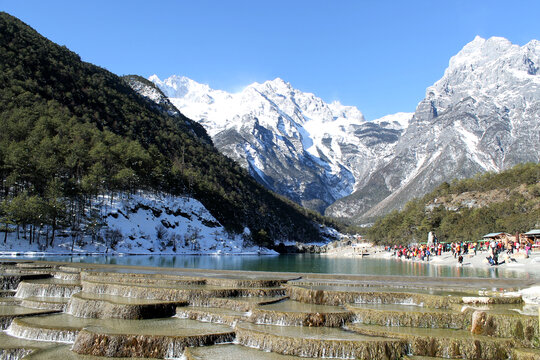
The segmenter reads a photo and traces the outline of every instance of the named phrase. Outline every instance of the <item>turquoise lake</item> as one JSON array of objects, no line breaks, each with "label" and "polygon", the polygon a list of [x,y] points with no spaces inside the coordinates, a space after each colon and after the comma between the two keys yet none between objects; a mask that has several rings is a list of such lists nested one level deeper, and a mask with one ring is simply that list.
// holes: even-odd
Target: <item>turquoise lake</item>
[{"label": "turquoise lake", "polygon": [[412,262],[392,259],[358,258],[338,258],[309,254],[295,254],[293,255],[267,255],[263,256],[253,255],[146,255],[112,256],[95,255],[89,256],[52,256],[20,257],[35,260],[60,261],[79,263],[91,263],[159,267],[257,271],[318,273],[337,274],[380,275],[398,275],[444,277],[514,278],[540,278],[540,269],[518,269],[489,267],[483,268],[461,267],[437,265],[420,262]]}]

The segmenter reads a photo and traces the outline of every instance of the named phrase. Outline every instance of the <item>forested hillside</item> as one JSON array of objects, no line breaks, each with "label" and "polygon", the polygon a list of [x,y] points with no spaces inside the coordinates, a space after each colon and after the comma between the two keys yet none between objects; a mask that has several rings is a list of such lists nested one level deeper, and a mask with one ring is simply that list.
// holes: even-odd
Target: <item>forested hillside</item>
[{"label": "forested hillside", "polygon": [[178,195],[187,194],[197,199],[230,231],[241,232],[247,225],[258,242],[282,239],[297,241],[320,241],[319,225],[315,221],[325,221],[266,190],[252,179],[240,166],[217,151],[203,128],[179,113],[173,114],[131,90],[126,81],[104,69],[81,61],[78,55],[48,40],[17,19],[5,13],[0,13],[0,137],[1,223],[20,226],[60,228],[84,227],[91,199],[101,195],[131,194],[141,191]]},{"label": "forested hillside", "polygon": [[488,173],[472,178],[442,184],[436,189],[422,198],[408,202],[403,211],[395,211],[377,221],[368,231],[369,239],[377,243],[390,244],[402,244],[426,241],[428,232],[433,230],[441,241],[477,240],[487,233],[502,231],[510,233],[525,232],[540,225],[540,164],[530,163],[518,165],[509,170],[499,173]]}]

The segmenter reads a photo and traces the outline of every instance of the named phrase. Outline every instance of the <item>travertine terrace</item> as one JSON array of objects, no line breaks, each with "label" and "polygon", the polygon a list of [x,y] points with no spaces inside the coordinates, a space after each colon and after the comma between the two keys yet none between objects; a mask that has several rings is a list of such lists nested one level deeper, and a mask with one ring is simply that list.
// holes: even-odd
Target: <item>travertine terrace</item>
[{"label": "travertine terrace", "polygon": [[388,276],[357,276],[128,267],[104,265],[22,261],[2,261],[0,265],[0,327],[0,359],[16,359],[167,358],[204,359],[301,359],[327,358],[350,359],[421,359],[425,358],[494,359],[540,359],[538,307],[524,303],[520,296],[508,296],[508,292],[534,285],[534,280],[438,278]]}]

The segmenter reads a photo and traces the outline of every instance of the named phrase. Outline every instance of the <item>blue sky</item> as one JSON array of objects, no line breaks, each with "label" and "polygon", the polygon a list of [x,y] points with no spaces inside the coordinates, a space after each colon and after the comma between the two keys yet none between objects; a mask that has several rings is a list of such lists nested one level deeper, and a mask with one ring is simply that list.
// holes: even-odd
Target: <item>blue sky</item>
[{"label": "blue sky", "polygon": [[95,0],[91,1],[33,0],[0,0],[0,9],[19,18],[48,38],[75,51],[85,60],[103,67],[119,75],[138,74],[147,77],[155,73],[162,79],[173,74],[184,75],[217,89],[236,91],[254,81],[260,82],[280,77],[300,90],[314,93],[327,101],[339,100],[344,104],[357,106],[369,120],[397,111],[413,111],[428,87],[442,76],[450,58],[477,35],[484,37],[502,36],[521,46],[533,39],[540,39],[540,1],[463,1],[459,0],[437,1],[346,1],[291,0],[259,1],[185,1]]}]

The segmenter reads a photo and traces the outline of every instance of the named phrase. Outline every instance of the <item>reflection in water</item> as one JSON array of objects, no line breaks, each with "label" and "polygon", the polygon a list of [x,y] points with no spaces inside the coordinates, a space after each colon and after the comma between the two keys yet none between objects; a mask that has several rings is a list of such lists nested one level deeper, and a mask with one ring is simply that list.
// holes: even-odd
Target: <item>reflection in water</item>
[{"label": "reflection in water", "polygon": [[318,255],[306,254],[290,255],[261,256],[255,255],[151,255],[107,256],[100,255],[88,256],[54,256],[32,257],[31,259],[40,260],[61,261],[123,265],[207,269],[260,271],[324,273],[370,275],[405,275],[439,277],[471,277],[494,278],[540,278],[540,272],[529,273],[525,271],[493,268],[493,267],[480,268],[434,265],[422,262],[414,262],[391,259],[359,258],[335,258]]}]

